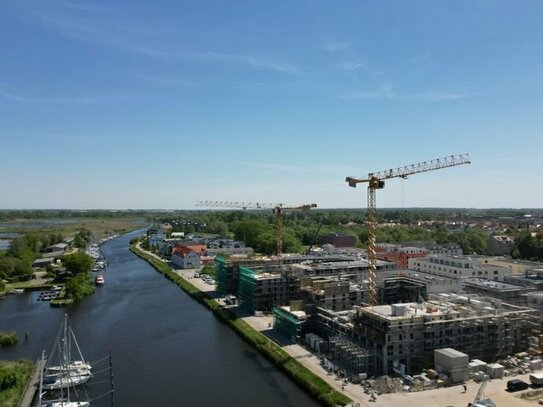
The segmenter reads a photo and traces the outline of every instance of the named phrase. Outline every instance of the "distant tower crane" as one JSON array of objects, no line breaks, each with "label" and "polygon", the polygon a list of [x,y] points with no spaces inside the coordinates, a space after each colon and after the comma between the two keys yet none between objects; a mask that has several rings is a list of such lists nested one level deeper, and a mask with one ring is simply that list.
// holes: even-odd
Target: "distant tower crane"
[{"label": "distant tower crane", "polygon": [[283,271],[282,257],[283,235],[283,215],[285,211],[296,211],[294,210],[307,211],[318,206],[315,203],[296,206],[286,206],[285,204],[279,203],[274,204],[270,203],[235,202],[225,201],[199,201],[195,206],[202,206],[220,208],[258,209],[272,209],[276,217],[276,234],[277,254],[279,261],[280,271]]},{"label": "distant tower crane", "polygon": [[376,270],[377,268],[376,245],[376,190],[384,188],[386,179],[397,178],[405,179],[409,176],[414,174],[436,170],[444,168],[471,163],[468,153],[459,155],[453,155],[402,167],[368,174],[367,178],[346,177],[346,181],[350,187],[356,187],[358,183],[362,183],[367,182],[368,200],[367,206],[368,210],[367,220],[368,240],[368,249],[367,253],[369,276],[369,299],[372,306],[377,304]]}]

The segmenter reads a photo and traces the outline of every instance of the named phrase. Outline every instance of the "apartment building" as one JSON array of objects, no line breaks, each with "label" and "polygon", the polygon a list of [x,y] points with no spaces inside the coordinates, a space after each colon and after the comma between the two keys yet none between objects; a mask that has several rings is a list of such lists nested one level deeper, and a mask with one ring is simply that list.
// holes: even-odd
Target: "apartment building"
[{"label": "apartment building", "polygon": [[505,276],[510,276],[512,273],[511,269],[507,267],[496,266],[488,263],[484,258],[477,258],[466,256],[454,256],[432,255],[425,258],[415,258],[409,259],[408,264],[410,269],[432,274],[462,279],[473,277],[478,277],[496,280],[503,280]]}]

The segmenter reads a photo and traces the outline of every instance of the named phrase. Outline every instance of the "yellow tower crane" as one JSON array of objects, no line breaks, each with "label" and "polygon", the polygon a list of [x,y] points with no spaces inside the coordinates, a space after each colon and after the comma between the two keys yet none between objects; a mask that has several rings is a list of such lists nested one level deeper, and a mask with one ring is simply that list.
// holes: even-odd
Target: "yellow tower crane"
[{"label": "yellow tower crane", "polygon": [[419,163],[368,174],[367,178],[346,177],[346,181],[350,187],[356,187],[358,183],[368,183],[367,192],[367,197],[368,201],[367,205],[368,211],[367,217],[368,245],[367,253],[369,277],[369,299],[372,306],[377,304],[377,292],[376,271],[377,267],[376,246],[376,190],[384,188],[385,182],[384,180],[394,178],[401,178],[405,179],[410,175],[471,163],[468,153],[467,154],[453,155]]},{"label": "yellow tower crane", "polygon": [[294,210],[307,211],[318,206],[315,203],[296,206],[290,206],[280,203],[264,203],[242,202],[220,201],[199,201],[195,206],[200,206],[220,208],[258,209],[272,209],[276,217],[276,234],[277,254],[279,261],[280,270],[283,271],[282,258],[283,232],[283,215],[285,211],[296,211]]}]

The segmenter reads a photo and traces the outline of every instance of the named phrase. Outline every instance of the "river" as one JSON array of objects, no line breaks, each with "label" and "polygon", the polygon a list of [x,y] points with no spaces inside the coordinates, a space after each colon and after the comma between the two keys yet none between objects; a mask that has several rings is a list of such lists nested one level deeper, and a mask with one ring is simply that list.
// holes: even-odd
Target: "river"
[{"label": "river", "polygon": [[[142,231],[137,231],[120,237],[103,245],[101,249],[109,265],[105,274],[106,284],[79,304],[65,309],[51,308],[48,303],[37,301],[37,293],[27,293],[17,296],[10,296],[0,301],[0,331],[17,331],[20,343],[10,348],[0,348],[0,359],[15,360],[21,358],[37,359],[43,349],[49,351],[62,320],[63,314],[67,312],[84,356],[90,361],[98,360],[111,351],[113,356],[115,406],[271,406],[318,406],[316,402],[242,340],[229,328],[214,317],[212,313],[189,297],[181,290],[128,250],[129,240]],[[107,390],[107,377],[103,375],[89,381],[87,388],[91,399]],[[108,399],[99,399],[93,405],[109,405]],[[24,342],[25,330],[29,330],[29,341]]]}]

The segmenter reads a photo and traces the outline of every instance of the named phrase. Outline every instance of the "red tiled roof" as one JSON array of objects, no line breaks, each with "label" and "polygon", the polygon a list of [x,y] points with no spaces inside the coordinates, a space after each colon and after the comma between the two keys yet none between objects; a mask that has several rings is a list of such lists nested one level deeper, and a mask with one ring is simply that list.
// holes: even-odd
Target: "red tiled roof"
[{"label": "red tiled roof", "polygon": [[181,256],[184,257],[191,252],[193,252],[193,250],[187,247],[183,246],[176,245],[172,250],[172,254],[176,254]]},{"label": "red tiled roof", "polygon": [[184,247],[190,249],[198,254],[203,254],[207,252],[207,247],[204,245],[194,244],[190,244],[185,243],[181,244],[178,244],[178,246]]}]

